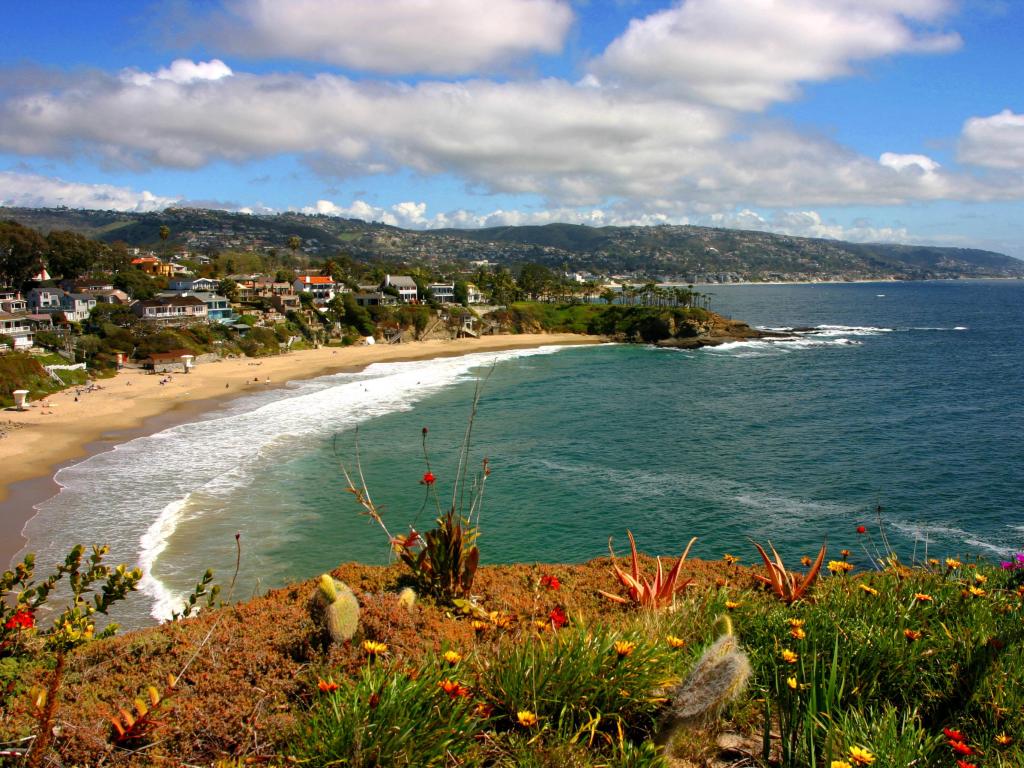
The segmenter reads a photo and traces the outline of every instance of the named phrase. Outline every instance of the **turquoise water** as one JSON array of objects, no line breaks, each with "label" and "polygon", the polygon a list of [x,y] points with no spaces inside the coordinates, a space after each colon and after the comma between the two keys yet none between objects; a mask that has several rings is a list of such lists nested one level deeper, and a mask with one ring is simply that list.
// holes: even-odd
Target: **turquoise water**
[{"label": "turquoise water", "polygon": [[[100,540],[115,541],[128,560],[141,555],[151,572],[150,603],[172,604],[207,565],[230,573],[236,529],[243,533],[242,595],[315,574],[346,560],[386,562],[387,539],[345,493],[340,461],[353,467],[356,424],[365,478],[393,533],[425,524],[421,427],[428,426],[432,467],[442,494],[448,494],[477,376],[491,368],[473,433],[472,464],[490,458],[480,544],[484,562],[580,561],[604,554],[609,535],[623,552],[627,527],[650,553],[677,554],[692,535],[700,537],[693,554],[714,559],[730,551],[750,562],[756,556],[747,539],[770,540],[794,560],[827,539],[835,546],[859,550],[855,527],[873,523],[875,505],[881,505],[890,541],[905,557],[915,553],[1000,555],[1024,546],[1024,426],[1020,393],[1024,368],[1024,282],[940,282],[789,286],[726,286],[714,288],[713,308],[763,327],[810,328],[778,343],[745,343],[689,352],[612,344],[373,367],[362,374],[330,377],[233,403],[214,419],[135,441],[61,473],[62,494],[43,505],[29,534],[34,546],[71,519]],[[110,470],[135,474],[142,499],[124,500],[124,488],[102,485]],[[97,495],[110,497],[109,512],[86,522],[80,506]]]}]

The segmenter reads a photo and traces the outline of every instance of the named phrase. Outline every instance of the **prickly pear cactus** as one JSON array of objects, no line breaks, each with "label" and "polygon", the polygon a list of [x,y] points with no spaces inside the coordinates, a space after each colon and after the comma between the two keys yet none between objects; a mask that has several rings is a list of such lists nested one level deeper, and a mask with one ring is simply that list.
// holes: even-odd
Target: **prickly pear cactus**
[{"label": "prickly pear cactus", "polygon": [[333,578],[328,574],[323,574],[320,578],[317,589],[312,598],[310,606],[311,615],[315,623],[326,631],[333,643],[340,643],[349,640],[353,637],[358,627],[359,615],[359,604],[350,588],[342,582]]}]

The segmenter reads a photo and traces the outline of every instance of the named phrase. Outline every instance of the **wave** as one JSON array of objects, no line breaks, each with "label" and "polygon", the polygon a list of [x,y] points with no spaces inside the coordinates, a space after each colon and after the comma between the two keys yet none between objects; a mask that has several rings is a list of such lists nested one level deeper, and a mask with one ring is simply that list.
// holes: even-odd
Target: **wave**
[{"label": "wave", "polygon": [[[164,617],[174,605],[176,594],[163,580],[172,569],[160,565],[160,556],[187,515],[190,495],[197,491],[217,496],[243,489],[260,466],[297,452],[313,438],[335,434],[389,413],[411,409],[419,400],[472,376],[474,370],[490,364],[557,352],[567,347],[551,345],[544,347],[405,362],[372,364],[359,373],[341,373],[295,383],[286,388],[238,398],[203,420],[183,424],[126,442],[58,472],[55,478],[61,487],[57,495],[36,506],[37,515],[25,525],[25,535],[41,563],[63,561],[69,530],[81,541],[109,544],[112,562],[141,562],[145,573],[143,592],[152,602],[145,612]],[[198,574],[180,574],[180,584],[192,584]],[[143,621],[143,615],[126,608],[135,620]]]},{"label": "wave", "polygon": [[915,542],[929,540],[933,541],[937,538],[954,539],[967,545],[999,555],[1004,556],[1010,551],[1006,546],[993,543],[980,538],[974,534],[957,527],[953,526],[896,520],[888,520],[888,524]]}]

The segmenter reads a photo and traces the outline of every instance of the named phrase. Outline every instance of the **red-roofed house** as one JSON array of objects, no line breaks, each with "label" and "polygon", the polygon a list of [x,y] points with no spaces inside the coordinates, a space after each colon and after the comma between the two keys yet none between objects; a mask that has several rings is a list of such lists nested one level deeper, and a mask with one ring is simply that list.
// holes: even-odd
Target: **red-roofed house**
[{"label": "red-roofed house", "polygon": [[296,293],[307,292],[312,294],[315,305],[324,305],[331,301],[336,293],[337,285],[332,277],[317,275],[301,275],[294,281],[293,288]]}]

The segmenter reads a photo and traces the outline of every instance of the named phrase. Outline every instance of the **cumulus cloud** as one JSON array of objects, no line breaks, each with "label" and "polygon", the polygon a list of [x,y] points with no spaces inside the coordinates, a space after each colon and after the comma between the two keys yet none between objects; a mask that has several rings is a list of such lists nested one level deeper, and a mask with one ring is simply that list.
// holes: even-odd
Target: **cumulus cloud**
[{"label": "cumulus cloud", "polygon": [[965,122],[959,144],[959,159],[963,162],[996,169],[1015,170],[1024,170],[1024,115],[1014,113],[1008,109],[988,117],[972,117]]},{"label": "cumulus cloud", "polygon": [[769,232],[793,236],[839,240],[850,242],[875,242],[902,243],[921,242],[922,238],[912,236],[905,227],[877,227],[862,219],[849,226],[826,220],[816,211],[810,210],[792,211],[775,211],[769,217],[748,208],[738,211],[714,214],[707,218],[713,226]]},{"label": "cumulus cloud", "polygon": [[125,71],[122,76],[126,81],[134,85],[145,86],[157,81],[167,81],[178,84],[186,84],[198,81],[212,81],[231,76],[233,72],[224,62],[218,59],[214,59],[207,62],[197,62],[187,59],[177,59],[168,67],[162,68],[155,73],[149,73],[132,70]]},{"label": "cumulus cloud", "polygon": [[420,73],[442,75],[463,74],[493,67],[530,53],[558,53],[574,18],[567,0],[490,0],[482,7],[478,0],[361,0],[288,0],[236,0],[227,4],[227,13],[207,21],[199,34],[245,57],[295,58],[390,74]]},{"label": "cumulus cloud", "polygon": [[0,205],[14,207],[62,207],[133,212],[149,212],[163,209],[178,202],[177,198],[158,196],[146,190],[140,192],[129,188],[103,184],[85,184],[34,174],[5,171],[0,173]]},{"label": "cumulus cloud", "polygon": [[738,110],[762,110],[772,103],[796,98],[801,83],[823,81],[852,73],[854,63],[901,53],[931,53],[953,50],[962,42],[957,34],[920,31],[920,22],[937,22],[952,8],[949,0],[686,0],[670,8],[631,22],[626,32],[614,41],[592,65],[592,72],[603,80],[633,88],[647,88]]}]

